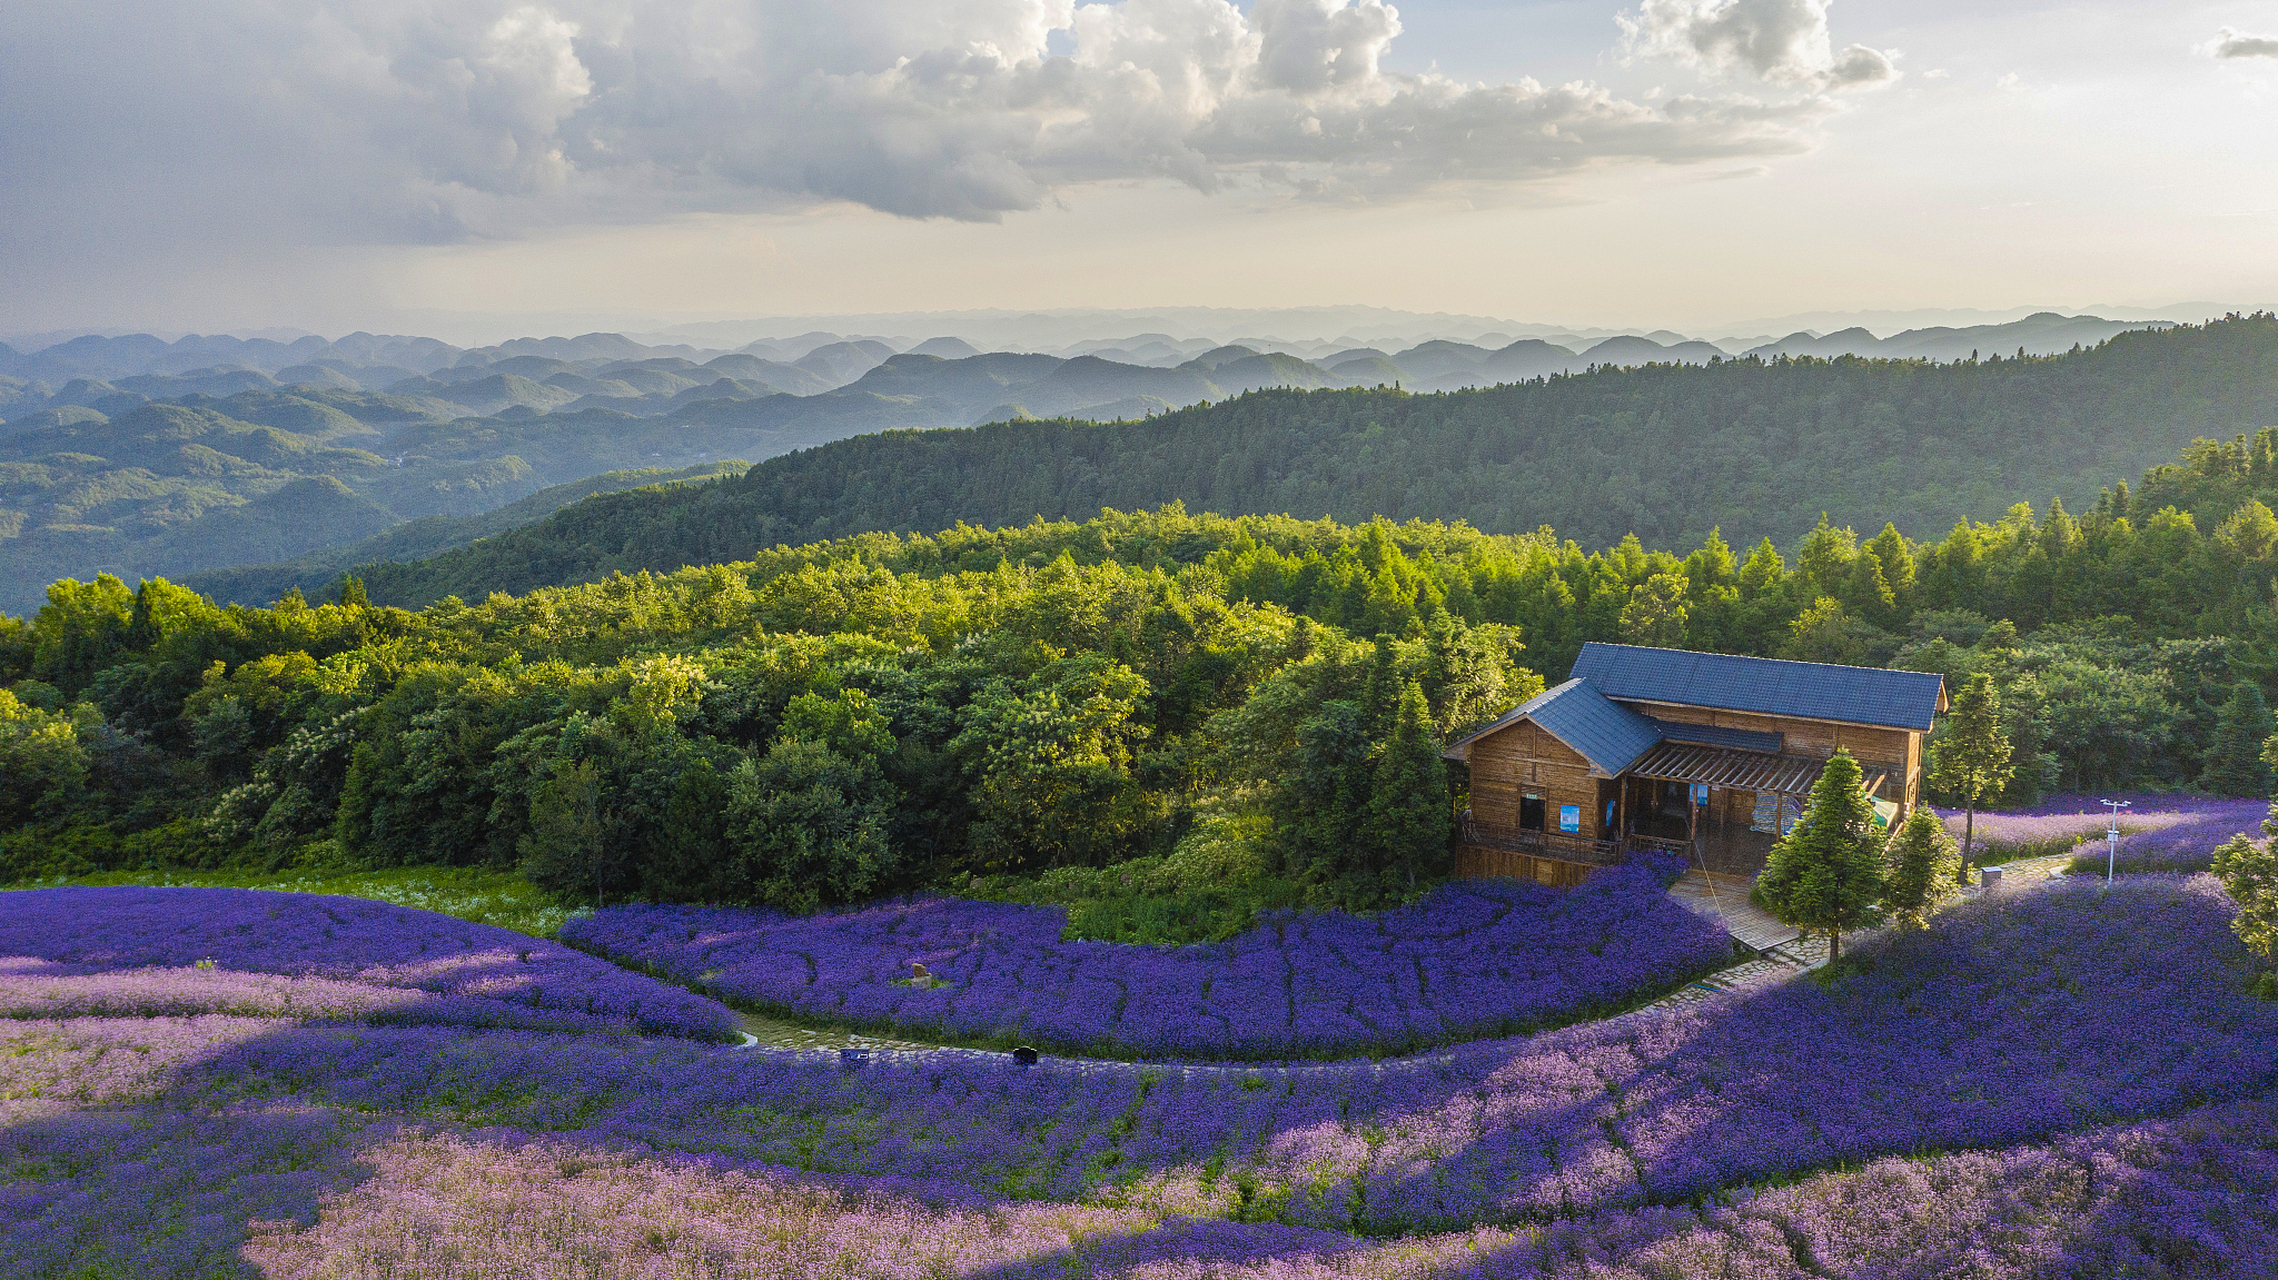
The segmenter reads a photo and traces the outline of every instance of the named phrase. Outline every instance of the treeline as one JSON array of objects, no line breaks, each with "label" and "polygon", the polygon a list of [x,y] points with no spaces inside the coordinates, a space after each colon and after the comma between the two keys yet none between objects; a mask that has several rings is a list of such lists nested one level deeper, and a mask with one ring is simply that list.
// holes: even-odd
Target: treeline
[{"label": "treeline", "polygon": [[33,620],[0,619],[0,762],[12,784],[0,798],[0,873],[17,877],[172,859],[519,865],[562,893],[746,900],[798,906],[993,874],[1150,862],[1145,879],[1199,893],[1272,878],[1317,901],[1379,903],[1435,873],[1463,781],[1439,771],[1435,746],[1564,674],[1582,642],[1600,639],[1994,676],[2019,764],[2004,801],[2066,788],[2187,786],[2254,792],[2278,665],[2278,427],[2227,442],[2202,442],[2074,514],[2056,501],[1918,543],[1887,522],[1869,538],[1827,519],[1790,545],[1732,546],[1714,531],[1682,556],[1629,538],[1596,553],[1544,533],[1499,537],[1459,524],[1190,515],[1181,508],[916,537],[882,532],[767,551],[752,560],[407,610],[373,604],[350,577],[334,602],[225,607],[167,582],[58,582]]},{"label": "treeline", "polygon": [[[511,865],[566,897],[643,896],[809,907],[958,878],[1152,860],[1149,881],[1200,893],[1273,877],[1312,901],[1367,907],[1403,895],[1444,871],[1452,799],[1437,742],[1540,689],[1510,628],[1466,622],[1446,612],[1367,642],[1271,605],[1230,599],[1215,572],[1073,557],[893,572],[853,549],[817,549],[802,563],[724,566],[407,612],[370,604],[351,579],[336,603],[223,608],[165,581],[58,583],[37,619],[0,628],[0,750],[13,785],[0,798],[2,879],[163,862]],[[1122,517],[1118,534],[1178,540],[1191,520]]]},{"label": "treeline", "polygon": [[2194,436],[2224,437],[2278,420],[2278,317],[2258,315],[2131,335],[2073,354],[1935,365],[1917,361],[1800,358],[1594,371],[1475,391],[1416,396],[1394,391],[1264,391],[1131,423],[1014,422],[975,429],[867,435],[768,460],[738,481],[670,495],[621,495],[582,504],[541,523],[429,561],[363,570],[376,598],[406,604],[742,558],[760,548],[883,530],[926,533],[962,522],[989,527],[1179,502],[1221,512],[1460,520],[1488,532],[1521,533],[1549,525],[1591,547],[1634,533],[1648,546],[1697,546],[1713,526],[1744,544],[1767,534],[1786,543],[1828,512],[1835,522],[1934,538],[1960,519],[1998,512],[2022,495],[2084,497],[2166,459]]}]

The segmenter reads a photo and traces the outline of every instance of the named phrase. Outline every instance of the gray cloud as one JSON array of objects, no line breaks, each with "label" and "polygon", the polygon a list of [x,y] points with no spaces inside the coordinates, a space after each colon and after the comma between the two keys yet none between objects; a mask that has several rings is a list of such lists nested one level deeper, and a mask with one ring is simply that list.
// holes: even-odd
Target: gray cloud
[{"label": "gray cloud", "polygon": [[1206,192],[1244,185],[1339,200],[1386,200],[1450,184],[1524,183],[1603,164],[1719,161],[1804,151],[1832,106],[1823,92],[1896,74],[1875,50],[1828,51],[1820,0],[1650,0],[1630,33],[1635,47],[1684,51],[1708,66],[1743,66],[1790,91],[1774,101],[1735,93],[1641,104],[1592,84],[1472,83],[1383,69],[1400,18],[1384,0],[1257,0],[1248,14],[1221,0],[681,0],[315,0],[292,6],[262,0],[26,0],[0,9],[0,165],[0,252],[47,261],[150,244],[223,245],[268,237],[327,244],[439,243],[524,234],[547,225],[651,219],[693,210],[767,210],[843,200],[904,216],[986,220],[1041,206],[1068,185],[1160,176]]},{"label": "gray cloud", "polygon": [[1887,83],[1899,77],[1891,54],[1855,43],[1836,51],[1832,45],[1826,13],[1831,0],[1645,0],[1636,13],[1618,16],[1624,53],[1631,57],[1665,57],[1712,72],[1749,75],[1771,83],[1820,90],[1841,90]]},{"label": "gray cloud", "polygon": [[2226,59],[2257,57],[2278,58],[2278,36],[2249,35],[2225,27],[2220,30],[2212,51],[2215,58]]}]

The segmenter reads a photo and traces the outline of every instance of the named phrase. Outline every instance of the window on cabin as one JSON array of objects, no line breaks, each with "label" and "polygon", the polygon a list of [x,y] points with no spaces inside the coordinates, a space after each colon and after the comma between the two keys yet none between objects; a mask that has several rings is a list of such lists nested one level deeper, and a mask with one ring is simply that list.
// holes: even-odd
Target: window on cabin
[{"label": "window on cabin", "polygon": [[1524,830],[1543,831],[1545,823],[1545,804],[1542,796],[1529,794],[1522,797],[1520,809],[1520,827]]}]

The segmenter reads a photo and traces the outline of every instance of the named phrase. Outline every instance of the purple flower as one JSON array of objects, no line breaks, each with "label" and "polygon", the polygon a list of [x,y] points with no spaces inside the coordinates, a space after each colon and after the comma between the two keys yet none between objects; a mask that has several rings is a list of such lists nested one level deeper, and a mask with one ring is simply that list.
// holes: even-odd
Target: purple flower
[{"label": "purple flower", "polygon": [[[1074,1051],[1123,1056],[1265,1060],[1405,1050],[1532,1029],[1600,1010],[1699,973],[1731,955],[1727,934],[1669,898],[1664,887],[1677,868],[1642,858],[1565,891],[1503,880],[1445,885],[1420,903],[1378,916],[1277,914],[1224,944],[1169,948],[1062,941],[1063,910],[941,898],[913,898],[803,918],[723,908],[626,906],[567,923],[561,937],[579,947],[741,1002],[819,1019],[991,1042],[1028,1041]],[[912,961],[924,964],[931,978],[913,982]]]},{"label": "purple flower", "polygon": [[[36,889],[0,894],[0,955],[47,962],[18,972],[25,983],[1,998],[14,1016],[39,1016],[43,999],[64,1013],[244,1012],[275,1016],[328,1017],[358,1017],[575,1030],[611,1028],[719,1040],[739,1038],[733,1014],[713,1001],[546,941],[421,910],[350,897],[228,889],[135,887]],[[252,974],[312,980],[298,984],[261,983]],[[100,974],[112,977],[69,984],[67,977]],[[172,970],[125,978],[120,971]]]}]

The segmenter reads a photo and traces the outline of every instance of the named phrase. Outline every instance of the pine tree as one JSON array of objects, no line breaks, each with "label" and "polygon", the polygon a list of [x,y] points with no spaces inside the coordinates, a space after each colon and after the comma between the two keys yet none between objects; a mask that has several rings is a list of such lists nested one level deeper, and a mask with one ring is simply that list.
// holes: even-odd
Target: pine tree
[{"label": "pine tree", "polygon": [[2277,727],[2259,689],[2251,681],[2240,681],[2220,713],[2206,754],[2200,785],[2220,796],[2251,797],[2270,795],[2272,786],[2272,770],[2262,757],[2262,747]]},{"label": "pine tree", "polygon": [[1953,869],[1959,865],[1959,852],[1944,825],[1928,806],[1918,806],[1899,830],[1890,844],[1884,906],[1900,924],[1923,928],[1929,911],[1942,901],[1954,895]]},{"label": "pine tree", "polygon": [[1966,883],[1974,833],[1974,813],[1981,799],[2006,785],[2012,774],[2012,748],[2002,724],[2000,700],[1989,673],[1972,674],[1952,702],[1945,732],[1931,745],[1930,785],[1963,798],[1966,807],[1965,834],[1955,873],[1957,883]]},{"label": "pine tree", "polygon": [[1916,565],[1913,550],[1893,523],[1886,523],[1883,530],[1867,543],[1866,547],[1874,552],[1888,584],[1903,606],[1915,583]]},{"label": "pine tree", "polygon": [[1445,772],[1430,725],[1427,704],[1418,682],[1409,680],[1401,688],[1391,734],[1374,769],[1368,814],[1363,833],[1363,842],[1377,854],[1382,897],[1390,898],[1414,886],[1419,876],[1429,876],[1441,870],[1447,854],[1451,818]]},{"label": "pine tree", "polygon": [[1798,825],[1774,847],[1752,893],[1752,899],[1784,923],[1828,934],[1831,959],[1839,958],[1841,931],[1861,925],[1884,890],[1884,862],[1871,804],[1861,789],[1861,768],[1847,752],[1838,752],[1828,763],[1812,791],[1809,807]]}]

